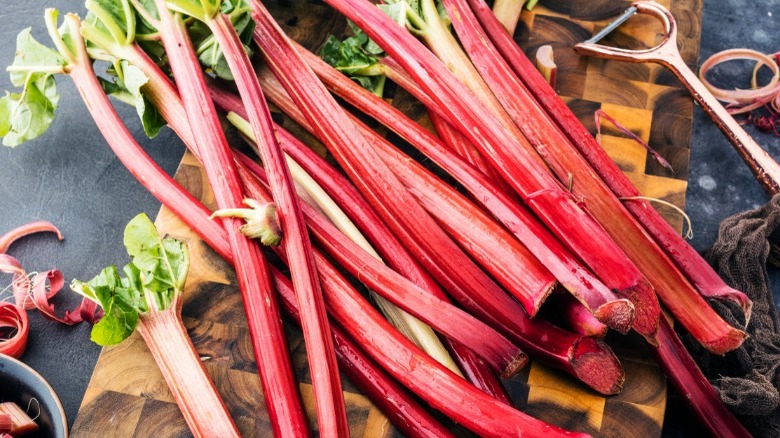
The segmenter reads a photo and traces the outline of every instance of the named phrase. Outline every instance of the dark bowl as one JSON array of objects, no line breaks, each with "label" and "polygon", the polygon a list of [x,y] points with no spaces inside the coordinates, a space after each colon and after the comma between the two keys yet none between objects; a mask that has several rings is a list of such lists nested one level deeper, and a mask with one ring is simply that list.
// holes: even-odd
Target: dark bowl
[{"label": "dark bowl", "polygon": [[34,416],[36,412],[36,403],[32,399],[36,399],[40,406],[40,416],[35,420],[39,427],[39,431],[33,434],[25,435],[25,438],[68,438],[68,429],[67,420],[62,406],[59,399],[49,384],[34,370],[20,361],[0,353],[0,402],[14,402],[24,410],[30,405],[30,417]]}]

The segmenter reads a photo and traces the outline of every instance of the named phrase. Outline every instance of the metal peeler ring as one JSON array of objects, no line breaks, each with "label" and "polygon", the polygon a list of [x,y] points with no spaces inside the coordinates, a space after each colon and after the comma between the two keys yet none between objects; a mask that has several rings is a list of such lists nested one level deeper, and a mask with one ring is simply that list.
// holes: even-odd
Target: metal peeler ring
[{"label": "metal peeler ring", "polygon": [[[619,17],[589,40],[574,46],[574,50],[581,55],[639,63],[646,62],[654,62],[669,68],[685,86],[696,100],[731,142],[766,192],[771,196],[780,193],[780,165],[766,151],[762,149],[709,91],[690,68],[686,65],[679,52],[677,44],[677,25],[673,16],[667,9],[657,3],[642,1],[636,2]],[[605,46],[597,43],[637,13],[649,15],[658,19],[664,27],[664,36],[661,42],[653,48],[637,50],[632,50]]]}]

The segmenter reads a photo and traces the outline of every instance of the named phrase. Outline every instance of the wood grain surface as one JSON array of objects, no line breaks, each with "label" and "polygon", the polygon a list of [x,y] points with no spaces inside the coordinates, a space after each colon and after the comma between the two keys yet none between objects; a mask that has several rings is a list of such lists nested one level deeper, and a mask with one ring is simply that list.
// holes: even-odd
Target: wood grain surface
[{"label": "wood grain surface", "polygon": [[[603,109],[648,142],[674,166],[672,172],[655,163],[642,148],[608,125],[602,130],[604,147],[645,195],[663,199],[683,208],[684,204],[693,108],[691,99],[669,73],[655,65],[628,64],[577,57],[570,48],[575,43],[586,39],[627,7],[628,2],[609,0],[545,0],[532,12],[525,12],[515,38],[530,55],[542,44],[553,44],[558,70],[558,91],[594,134],[594,110]],[[270,436],[270,427],[250,345],[240,298],[232,269],[165,208],[161,209],[156,222],[161,231],[188,243],[192,264],[185,290],[184,320],[190,335],[242,433],[248,437]],[[626,372],[626,383],[620,395],[606,398],[596,394],[566,375],[534,362],[522,374],[504,382],[519,409],[559,426],[608,437],[659,437],[666,403],[666,380],[637,337],[612,336],[607,340],[621,360]],[[109,430],[114,437],[189,437],[188,430],[146,346],[137,335],[120,345],[102,350],[71,434],[75,437],[104,437]],[[329,34],[344,34],[346,21],[322,3],[293,0],[267,4],[287,33],[306,46],[317,50]],[[344,389],[352,436],[377,437],[401,436],[383,415],[344,378]],[[658,2],[670,8],[679,22],[681,54],[692,67],[696,67],[701,13],[701,0],[667,0]],[[627,47],[648,46],[658,42],[660,27],[645,17],[635,17],[606,42]],[[286,323],[290,347],[303,398],[310,418],[314,418],[314,408],[301,331]],[[186,153],[175,178],[208,206],[213,208],[213,197],[198,161]],[[396,89],[393,104],[425,123],[424,111],[407,95]],[[661,211],[679,230],[683,221],[672,209]],[[297,133],[301,132],[287,119],[284,125]]]}]

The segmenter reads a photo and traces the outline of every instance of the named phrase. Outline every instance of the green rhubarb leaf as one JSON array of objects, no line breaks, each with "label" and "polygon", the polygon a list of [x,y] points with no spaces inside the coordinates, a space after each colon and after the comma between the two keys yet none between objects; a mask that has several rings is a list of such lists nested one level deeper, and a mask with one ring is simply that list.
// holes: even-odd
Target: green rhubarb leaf
[{"label": "green rhubarb leaf", "polygon": [[367,53],[363,48],[360,38],[355,36],[349,37],[341,41],[331,35],[321,50],[320,54],[325,62],[348,75],[358,74],[374,65],[378,62],[378,58]]},{"label": "green rhubarb leaf", "polygon": [[147,136],[153,139],[167,123],[158,110],[146,96],[144,92],[144,86],[148,83],[148,79],[140,69],[125,61],[119,61],[113,68],[106,70],[113,80],[99,79],[104,90],[107,94],[127,104],[134,106]]},{"label": "green rhubarb leaf", "polygon": [[173,239],[161,239],[154,225],[144,213],[133,219],[126,228],[124,240],[128,253],[133,259],[132,263],[139,271],[143,289],[146,294],[151,294],[158,309],[163,310],[168,307],[184,285],[189,264],[188,254],[183,244]]},{"label": "green rhubarb leaf", "polygon": [[16,55],[13,64],[9,67],[11,81],[15,86],[24,88],[18,93],[6,93],[0,100],[0,135],[3,139],[3,144],[12,147],[37,137],[44,133],[52,123],[59,98],[53,74],[64,72],[65,60],[60,54],[36,41],[29,28],[22,31],[17,37]]},{"label": "green rhubarb leaf", "polygon": [[5,146],[13,147],[42,135],[49,127],[53,121],[58,97],[55,84],[53,78],[49,77],[43,82],[44,90],[40,89],[35,81],[31,80],[26,86],[22,93],[8,93],[0,99],[0,134],[3,138],[3,142]]},{"label": "green rhubarb leaf", "polygon": [[104,309],[104,315],[98,323],[93,327],[91,335],[92,341],[102,346],[113,345],[119,343],[131,335],[137,326],[139,314],[138,306],[140,291],[129,291],[122,286],[122,281],[115,266],[109,266],[94,278],[85,283],[75,280],[71,284],[72,289],[98,303]]},{"label": "green rhubarb leaf", "polygon": [[410,6],[403,1],[398,1],[400,2],[389,4],[382,4],[378,6],[380,10],[390,17],[390,18],[404,28],[407,24],[407,11]]},{"label": "green rhubarb leaf", "polygon": [[[12,84],[17,87],[23,87],[28,81],[28,76],[32,75],[35,82],[40,82],[44,78],[50,76],[56,67],[62,67],[66,65],[66,61],[59,53],[40,43],[31,36],[31,27],[23,30],[18,34],[15,57],[12,66],[13,69],[10,74]],[[50,69],[51,71],[45,72],[40,72],[41,69]]]},{"label": "green rhubarb leaf", "polygon": [[171,238],[161,238],[154,225],[145,214],[139,214],[128,223],[124,235],[124,243],[132,261],[123,268],[123,278],[115,266],[109,266],[88,282],[73,280],[71,289],[100,305],[104,311],[104,317],[93,327],[91,339],[101,345],[111,345],[119,343],[131,335],[137,326],[140,315],[152,311],[163,311],[170,307],[181,292],[184,285],[189,265],[188,252],[183,243]]},{"label": "green rhubarb leaf", "polygon": [[153,139],[166,124],[165,120],[154,105],[150,102],[141,89],[148,83],[148,77],[138,68],[128,63],[123,61],[122,66],[124,80],[124,84],[129,93],[134,97],[136,110],[142,122],[145,133]]},{"label": "green rhubarb leaf", "polygon": [[[219,78],[227,80],[233,80],[233,76],[222,51],[201,15],[206,13],[202,11],[190,11],[189,14],[199,20],[189,26],[189,33],[200,62],[205,68]],[[221,2],[220,9],[221,13],[228,15],[235,30],[243,44],[245,50],[251,58],[252,52],[250,45],[255,24],[251,17],[251,8],[247,0],[226,0]],[[169,1],[169,5],[174,3],[185,13],[192,8],[188,1],[181,1],[177,0],[173,2]]]}]

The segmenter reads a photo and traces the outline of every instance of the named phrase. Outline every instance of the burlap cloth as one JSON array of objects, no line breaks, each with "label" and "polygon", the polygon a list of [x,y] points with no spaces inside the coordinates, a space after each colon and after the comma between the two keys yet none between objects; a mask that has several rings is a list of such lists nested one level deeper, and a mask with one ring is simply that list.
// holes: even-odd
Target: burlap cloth
[{"label": "burlap cloth", "polygon": [[[753,315],[746,328],[750,336],[739,349],[719,358],[706,352],[685,333],[683,339],[699,365],[718,391],[723,401],[740,419],[755,437],[780,437],[780,320],[769,282],[768,266],[780,267],[780,194],[763,207],[732,216],[721,223],[717,242],[703,255],[729,285],[746,293],[753,302]],[[744,327],[745,319],[742,310],[736,305],[712,300],[711,304],[725,319],[735,326]]]}]

